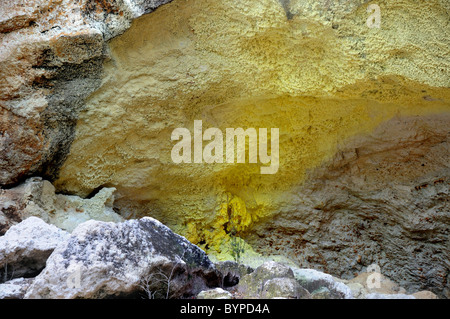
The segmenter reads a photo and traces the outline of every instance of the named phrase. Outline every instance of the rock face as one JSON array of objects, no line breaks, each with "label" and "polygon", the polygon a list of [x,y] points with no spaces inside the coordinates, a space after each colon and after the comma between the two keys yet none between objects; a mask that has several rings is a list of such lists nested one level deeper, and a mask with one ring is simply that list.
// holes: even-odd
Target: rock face
[{"label": "rock face", "polygon": [[[23,3],[3,1],[0,10],[0,185],[11,187],[31,176],[40,176],[54,183],[57,192],[86,197],[103,188],[94,198],[103,201],[97,212],[112,211],[110,196],[115,187],[115,208],[134,218],[150,214],[195,244],[219,256],[229,249],[237,235],[263,255],[280,254],[293,259],[300,267],[318,269],[349,280],[373,263],[379,264],[382,274],[405,287],[408,292],[427,289],[442,297],[450,297],[449,239],[450,157],[450,87],[449,32],[450,6],[447,0],[381,2],[381,28],[368,27],[368,1],[292,0],[288,1],[180,0],[79,0],[36,0]],[[202,120],[203,128],[279,128],[280,164],[277,174],[260,175],[261,163],[173,164],[171,132],[176,128],[193,128],[193,120]],[[22,218],[24,207],[13,205],[14,188],[1,190],[0,234]],[[71,212],[52,221],[69,230],[92,215],[76,213],[80,205],[67,198]]]},{"label": "rock face", "polygon": [[[58,190],[86,195],[102,184],[114,185],[120,196],[115,205],[125,211],[148,212],[190,240],[216,253],[224,252],[230,244],[229,224],[235,224],[239,234],[261,253],[293,256],[304,268],[315,268],[349,279],[373,262],[378,263],[385,275],[414,290],[434,287],[436,293],[445,294],[449,269],[446,263],[448,231],[449,157],[449,62],[436,43],[448,43],[448,32],[441,28],[447,8],[442,1],[403,4],[402,8],[387,3],[382,9],[382,28],[373,30],[366,26],[366,6],[355,0],[325,10],[310,2],[290,1],[291,20],[277,1],[263,1],[258,6],[227,1],[174,1],[152,14],[136,20],[128,31],[108,43],[113,61],[105,66],[106,74],[102,87],[88,99],[77,126],[77,137],[55,183]],[[174,164],[170,157],[173,144],[169,136],[175,127],[185,127],[191,130],[195,119],[202,119],[204,128],[251,127],[280,128],[280,167],[276,175],[260,175],[260,164]],[[167,25],[167,32],[160,33],[160,25]]]},{"label": "rock face", "polygon": [[53,225],[48,224],[36,217],[30,217],[22,222],[10,228],[5,235],[0,237],[0,282],[23,276],[34,276],[40,272],[45,266],[46,261],[58,244],[68,239],[69,234],[59,229]]},{"label": "rock face", "polygon": [[54,177],[68,152],[73,139],[79,111],[83,108],[85,98],[100,86],[103,70],[103,61],[107,58],[106,41],[127,29],[134,18],[152,11],[169,0],[116,1],[108,2],[93,0],[84,0],[75,2],[67,0],[4,1],[0,6],[2,14],[0,22],[0,103],[1,107],[0,136],[0,186],[15,183],[27,176],[38,174]]},{"label": "rock face", "polygon": [[114,194],[115,188],[102,188],[91,198],[85,199],[75,196],[56,194],[54,186],[49,182],[40,178],[33,177],[16,187],[8,189],[0,189],[0,235],[4,234],[9,227],[31,216],[35,216],[62,229],[70,232],[78,225],[90,219],[117,222],[123,221],[123,218],[113,210]]},{"label": "rock face", "polygon": [[36,278],[26,293],[25,298],[98,298],[135,296],[144,291],[152,297],[169,298],[188,297],[210,287],[218,287],[221,281],[220,274],[203,251],[180,236],[175,234],[168,228],[150,217],[137,220],[131,220],[121,223],[90,221],[83,223],[73,231],[70,238],[56,249],[47,261],[46,267]]},{"label": "rock face", "polygon": [[446,125],[450,120],[449,115],[431,116],[399,118],[386,122],[371,134],[348,143],[334,158],[321,167],[312,172],[308,182],[294,190],[286,200],[292,204],[282,209],[271,219],[254,227],[250,241],[257,251],[266,254],[276,253],[291,256],[301,267],[318,269],[341,278],[351,278],[373,263],[379,265],[382,274],[398,283],[409,291],[431,290],[443,297],[449,295],[448,266],[450,222],[449,200],[450,196],[450,171],[448,165],[450,157],[450,136]]}]

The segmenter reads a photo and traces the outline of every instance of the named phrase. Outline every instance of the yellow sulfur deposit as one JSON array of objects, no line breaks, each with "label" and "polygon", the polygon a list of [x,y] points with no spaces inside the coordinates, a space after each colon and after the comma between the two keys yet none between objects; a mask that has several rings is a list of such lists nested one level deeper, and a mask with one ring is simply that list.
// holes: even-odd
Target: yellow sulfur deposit
[{"label": "yellow sulfur deposit", "polygon": [[[101,88],[90,96],[77,124],[76,137],[56,184],[57,190],[86,196],[101,185],[117,188],[116,204],[125,216],[152,215],[193,242],[218,252],[227,245],[232,230],[245,237],[255,223],[263,223],[279,211],[288,211],[292,206],[289,193],[304,181],[308,172],[330,159],[349,138],[369,133],[382,123],[394,117],[450,112],[449,10],[447,1],[377,1],[381,8],[381,28],[368,28],[365,23],[368,16],[365,1],[349,1],[348,5],[326,8],[323,1],[283,1],[284,5],[276,0],[176,0],[152,13],[135,20],[130,29],[110,42],[109,47],[111,58],[105,65],[105,76]],[[215,164],[174,164],[171,159],[171,132],[178,127],[192,128],[194,120],[203,120],[203,128],[280,128],[280,167],[275,175],[260,175],[260,164]]]}]

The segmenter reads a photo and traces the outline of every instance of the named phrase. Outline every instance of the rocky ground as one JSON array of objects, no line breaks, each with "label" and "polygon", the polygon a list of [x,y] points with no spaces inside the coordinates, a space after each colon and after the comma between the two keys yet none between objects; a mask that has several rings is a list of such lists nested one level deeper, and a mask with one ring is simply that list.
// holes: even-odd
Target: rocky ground
[{"label": "rocky ground", "polygon": [[436,295],[428,291],[422,291],[410,294],[393,282],[376,271],[360,274],[351,280],[342,280],[319,271],[294,267],[268,259],[256,268],[230,261],[213,263],[203,251],[156,220],[149,217],[121,222],[109,222],[90,220],[81,223],[70,233],[47,223],[34,215],[9,228],[0,239],[0,299],[7,299],[138,298],[144,298],[257,299],[283,298],[294,299],[388,299],[437,299]]}]

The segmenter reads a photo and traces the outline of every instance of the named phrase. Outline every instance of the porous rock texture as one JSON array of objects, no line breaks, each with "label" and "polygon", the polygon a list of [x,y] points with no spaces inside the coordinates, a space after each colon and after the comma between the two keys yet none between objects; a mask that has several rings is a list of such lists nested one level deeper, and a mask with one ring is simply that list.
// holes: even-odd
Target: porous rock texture
[{"label": "porous rock texture", "polygon": [[[96,221],[92,220],[79,225],[72,233],[69,239],[57,247],[47,261],[45,269],[37,276],[26,292],[25,299],[46,298],[54,299],[132,297],[139,297],[172,298],[183,298],[190,297],[209,287],[218,287],[221,281],[221,275],[203,251],[153,218],[145,217],[139,220],[131,220],[119,223]],[[143,295],[147,291],[147,296]]]},{"label": "porous rock texture", "polygon": [[[89,97],[79,119],[74,143],[55,183],[58,190],[85,195],[102,185],[113,185],[122,196],[115,204],[125,211],[146,214],[149,210],[157,218],[196,243],[208,242],[208,247],[221,251],[228,243],[227,227],[232,223],[239,233],[251,232],[255,223],[269,219],[287,205],[287,209],[296,210],[296,204],[290,204],[286,196],[307,178],[307,172],[316,168],[332,158],[349,138],[369,134],[378,126],[394,117],[406,118],[449,111],[449,61],[445,59],[442,47],[448,44],[447,29],[439,27],[447,23],[445,2],[431,1],[419,4],[409,0],[401,5],[385,3],[382,29],[370,29],[364,24],[368,15],[361,1],[350,1],[336,11],[298,1],[291,1],[290,6],[298,12],[289,20],[280,2],[271,0],[253,1],[173,1],[149,15],[136,19],[126,32],[110,41],[111,60],[105,64],[105,76],[101,87]],[[203,128],[280,128],[280,167],[275,175],[260,175],[260,164],[174,164],[171,158],[171,132],[178,127],[193,129],[193,120],[203,120]],[[441,131],[445,129],[448,118],[441,125]]]},{"label": "porous rock texture", "polygon": [[151,11],[170,0],[140,0],[136,1],[118,0],[110,1],[88,0],[75,1],[67,0],[34,0],[30,1],[15,0],[1,2],[0,7],[0,147],[0,184],[5,185],[13,184],[33,174],[38,174],[54,177],[68,152],[73,138],[79,111],[83,108],[85,98],[99,87],[102,79],[103,67],[102,63],[108,57],[106,41],[121,33],[129,27],[132,19]]},{"label": "porous rock texture", "polygon": [[[109,1],[84,0],[77,2],[58,0],[2,3],[0,63],[0,185],[12,185],[31,175],[40,175],[53,181],[57,191],[85,197],[103,187],[117,189],[115,205],[125,218],[151,215],[211,253],[230,259],[230,235],[239,235],[259,253],[286,255],[303,267],[319,269],[349,279],[373,263],[379,264],[382,273],[412,291],[428,289],[443,297],[449,297],[450,169],[449,133],[450,115],[449,2],[445,0],[416,1],[244,0],[174,0],[143,16],[168,1],[123,0]],[[280,128],[280,167],[275,175],[260,175],[260,164],[173,164],[171,133],[177,126],[192,129],[194,120],[203,120],[203,128]],[[381,28],[370,28],[366,25],[368,4],[380,5]]]},{"label": "porous rock texture", "polygon": [[294,191],[288,200],[271,220],[256,225],[248,239],[255,249],[266,254],[276,253],[289,256],[305,268],[315,268],[348,280],[373,263],[379,265],[382,273],[409,290],[431,289],[442,296],[449,294],[450,218],[450,173],[448,165],[450,157],[449,130],[450,116],[441,114],[423,117],[395,118],[381,125],[372,134],[351,141],[324,166],[314,171],[308,181]]}]

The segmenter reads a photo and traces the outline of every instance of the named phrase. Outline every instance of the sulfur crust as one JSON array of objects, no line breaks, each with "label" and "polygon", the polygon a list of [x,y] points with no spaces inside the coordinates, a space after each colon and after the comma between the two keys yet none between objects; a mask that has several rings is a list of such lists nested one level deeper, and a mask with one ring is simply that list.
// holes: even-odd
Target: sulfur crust
[{"label": "sulfur crust", "polygon": [[[262,222],[280,210],[289,210],[286,193],[305,180],[307,172],[327,161],[348,138],[371,132],[381,123],[395,116],[423,115],[450,111],[449,11],[441,1],[377,1],[382,11],[382,29],[370,29],[365,25],[367,4],[355,5],[358,1],[335,8],[334,15],[309,1],[290,1],[291,19],[287,19],[285,10],[277,0],[240,1],[232,0],[176,0],[153,13],[135,20],[129,30],[110,42],[111,60],[105,64],[105,76],[102,87],[90,96],[77,125],[76,140],[55,184],[58,190],[85,196],[100,186],[117,187],[117,204],[127,211],[139,211],[138,215],[153,215],[192,241],[219,252],[229,243],[230,223],[236,224],[238,234],[250,231],[253,223]],[[276,175],[260,175],[259,164],[173,164],[170,157],[172,130],[178,127],[193,129],[193,121],[202,119],[204,128],[217,127],[224,131],[228,127],[280,128],[280,168]]]}]

